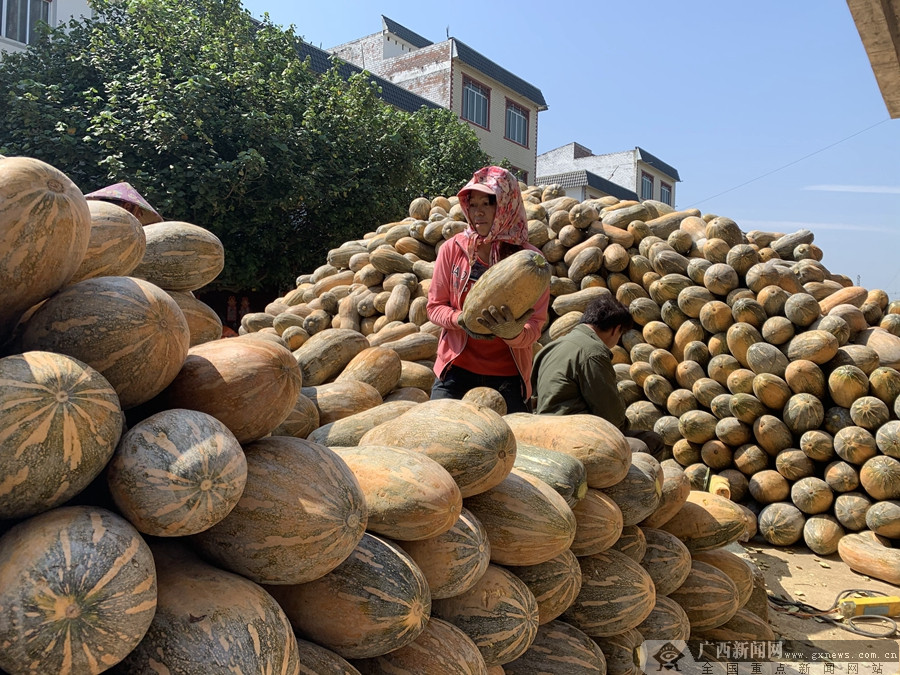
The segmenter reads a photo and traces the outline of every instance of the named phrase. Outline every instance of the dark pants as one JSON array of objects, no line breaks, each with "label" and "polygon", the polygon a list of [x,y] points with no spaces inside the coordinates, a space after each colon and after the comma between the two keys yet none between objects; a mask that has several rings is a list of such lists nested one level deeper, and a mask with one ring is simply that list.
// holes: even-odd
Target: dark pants
[{"label": "dark pants", "polygon": [[522,412],[530,412],[525,402],[522,379],[519,375],[505,376],[482,375],[457,367],[451,366],[446,372],[443,380],[438,379],[434,382],[431,393],[431,399],[461,399],[468,391],[477,387],[489,387],[499,392],[505,400],[508,414]]}]

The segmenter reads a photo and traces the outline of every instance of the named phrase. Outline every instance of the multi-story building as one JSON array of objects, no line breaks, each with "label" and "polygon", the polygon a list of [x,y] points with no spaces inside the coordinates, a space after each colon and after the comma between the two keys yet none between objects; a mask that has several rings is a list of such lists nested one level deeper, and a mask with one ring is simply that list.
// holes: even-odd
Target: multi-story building
[{"label": "multi-story building", "polygon": [[497,162],[507,160],[516,170],[523,182],[533,182],[536,176],[538,113],[548,108],[540,90],[457,39],[449,36],[446,40],[434,43],[382,15],[382,31],[328,49],[336,56],[455,112],[473,128],[483,149]]},{"label": "multi-story building", "polygon": [[91,15],[91,10],[86,0],[0,0],[0,52],[5,51],[11,52],[24,51],[25,47],[34,40],[37,34],[35,28],[39,21],[54,27],[64,24],[72,18],[78,18]]},{"label": "multi-story building", "polygon": [[681,180],[676,169],[639,147],[627,151],[596,155],[583,145],[573,142],[537,156],[537,171],[536,184],[559,184],[569,196],[582,200],[610,195],[622,199],[640,200],[653,199],[675,206],[675,184]]}]

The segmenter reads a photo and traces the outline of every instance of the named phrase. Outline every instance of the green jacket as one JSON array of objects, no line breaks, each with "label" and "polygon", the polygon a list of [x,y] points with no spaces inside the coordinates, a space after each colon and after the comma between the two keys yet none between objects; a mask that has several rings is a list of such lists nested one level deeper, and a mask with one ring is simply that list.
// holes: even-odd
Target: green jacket
[{"label": "green jacket", "polygon": [[625,414],[625,407],[617,388],[615,372],[611,362],[612,353],[588,325],[580,324],[567,334],[549,343],[538,352],[532,374],[533,387],[537,395],[536,414],[594,414],[607,420],[623,431],[628,428],[628,420]]}]

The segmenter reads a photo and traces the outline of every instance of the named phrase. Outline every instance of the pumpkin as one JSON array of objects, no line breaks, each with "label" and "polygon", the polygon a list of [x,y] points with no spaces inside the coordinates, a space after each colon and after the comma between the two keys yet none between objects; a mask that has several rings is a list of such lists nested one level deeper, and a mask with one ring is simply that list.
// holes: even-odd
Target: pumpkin
[{"label": "pumpkin", "polygon": [[553,415],[534,415],[527,413],[514,413],[502,417],[515,436],[516,441],[563,452],[581,461],[586,469],[588,487],[600,489],[614,485],[624,478],[631,464],[631,449],[621,431],[609,422],[597,416],[584,414],[561,417]]},{"label": "pumpkin", "polygon": [[488,387],[475,387],[465,393],[461,400],[490,408],[502,416],[507,414],[507,408],[505,400],[501,394],[495,389]]},{"label": "pumpkin", "polygon": [[862,486],[869,495],[877,500],[900,499],[900,460],[889,456],[878,455],[873,457],[865,462],[859,471],[859,479]]},{"label": "pumpkin", "polygon": [[888,539],[869,531],[846,535],[839,540],[838,547],[838,553],[842,561],[855,571],[862,574],[880,579],[896,586],[900,584],[900,549],[892,548]]},{"label": "pumpkin", "polygon": [[646,544],[646,549],[640,564],[650,576],[654,584],[657,596],[668,595],[677,589],[685,580],[690,572],[692,556],[686,545],[676,536],[662,530],[648,527],[642,527]]},{"label": "pumpkin", "polygon": [[601,638],[593,638],[595,642],[601,649],[606,660],[606,671],[608,675],[641,675],[643,671],[638,658],[639,650],[644,641],[644,637],[635,629],[631,629],[620,634]]},{"label": "pumpkin", "polygon": [[690,637],[691,631],[690,621],[686,612],[674,599],[661,595],[657,595],[653,611],[635,628],[643,635],[651,636],[652,640],[686,640]]},{"label": "pumpkin", "polygon": [[302,381],[296,361],[288,350],[275,343],[246,337],[212,341],[192,348],[173,382],[159,395],[158,402],[164,408],[184,408],[207,413],[222,422],[241,443],[253,441],[269,433],[286,419],[298,400]]},{"label": "pumpkin", "polygon": [[838,340],[833,334],[823,330],[809,330],[795,336],[786,344],[786,354],[791,361],[800,359],[809,360],[820,365],[828,362],[837,354],[839,346]]},{"label": "pumpkin", "polygon": [[642,567],[626,556],[616,551],[608,550],[600,553],[578,559],[582,570],[582,587],[574,602],[562,615],[562,620],[573,625],[592,637],[603,637],[617,634],[635,627],[648,617],[655,604],[656,593],[652,579]]},{"label": "pumpkin", "polygon": [[834,500],[834,495],[829,485],[823,480],[816,477],[810,476],[798,480],[791,488],[790,494],[791,500],[802,512],[810,515],[824,513],[830,509]]},{"label": "pumpkin", "polygon": [[91,225],[88,246],[81,264],[70,279],[70,283],[100,276],[128,276],[142,260],[146,247],[146,236],[140,221],[124,208],[110,202],[99,200],[89,200],[88,205],[91,218]]},{"label": "pumpkin", "polygon": [[545,562],[530,566],[518,566],[507,569],[525,583],[537,601],[539,613],[539,624],[543,625],[557,618],[570,606],[580,591],[582,580],[582,573],[578,560],[572,551],[566,551]]},{"label": "pumpkin", "polygon": [[875,431],[890,420],[890,412],[886,404],[878,398],[874,396],[862,396],[854,401],[850,407],[850,416],[852,421],[858,426],[871,431]]},{"label": "pumpkin", "polygon": [[762,504],[766,504],[781,501],[787,498],[790,492],[790,486],[787,480],[778,471],[768,470],[763,470],[750,477],[748,486],[750,493],[756,501]]},{"label": "pumpkin", "polygon": [[835,492],[848,492],[856,489],[859,485],[859,475],[852,465],[843,461],[833,461],[826,465],[823,475],[824,479]]},{"label": "pumpkin", "polygon": [[624,528],[621,536],[611,549],[624,554],[636,562],[640,563],[646,551],[646,540],[641,528],[635,525],[631,525]]},{"label": "pumpkin", "polygon": [[216,524],[229,513],[241,497],[247,479],[247,466],[243,450],[234,435],[219,421],[205,413],[181,409],[173,409],[156,414],[136,424],[122,438],[108,467],[107,476],[111,494],[122,514],[141,532],[157,536],[184,536],[198,533]]},{"label": "pumpkin", "polygon": [[29,308],[50,296],[69,282],[81,264],[89,245],[91,229],[91,217],[88,204],[78,187],[61,171],[40,160],[23,157],[1,157],[0,162],[0,268],[0,285],[5,293],[0,311],[0,345],[8,338],[20,315]]},{"label": "pumpkin", "polygon": [[888,407],[892,409],[900,392],[900,372],[892,368],[884,367],[878,367],[869,374],[870,389],[871,393],[885,403]]},{"label": "pumpkin", "polygon": [[355,665],[363,675],[490,675],[482,656],[475,644],[465,633],[448,622],[432,617],[415,640],[403,647],[383,655],[369,659],[353,660]]},{"label": "pumpkin", "polygon": [[136,647],[149,628],[157,605],[157,579],[151,551],[135,529],[122,518],[105,509],[83,506],[71,506],[55,509],[22,522],[0,536],[0,664],[0,668],[18,674],[42,675],[49,672],[99,673],[112,667]]},{"label": "pumpkin", "polygon": [[303,673],[298,645],[287,617],[271,595],[249,580],[206,564],[174,541],[155,543],[152,548],[158,583],[158,598],[156,611],[146,635],[115,671],[129,674],[163,672],[173,675],[193,675],[213,671],[268,671],[296,675]]},{"label": "pumpkin", "polygon": [[770,642],[776,640],[776,635],[766,621],[747,609],[742,608],[737,611],[732,618],[723,624],[714,628],[698,631],[692,634],[692,639],[731,642]]},{"label": "pumpkin", "polygon": [[609,549],[619,538],[623,529],[623,520],[622,513],[617,503],[602,491],[592,489],[588,489],[586,496],[571,508],[576,520],[575,536],[571,545],[572,552],[579,556],[591,555]]},{"label": "pumpkin", "polygon": [[874,436],[867,430],[858,426],[849,426],[841,429],[834,435],[834,445],[835,453],[842,459],[854,464],[862,464],[879,453]]},{"label": "pumpkin", "polygon": [[29,319],[22,336],[23,351],[42,350],[66,354],[86,363],[100,372],[116,390],[123,410],[148,401],[163,390],[176,377],[187,355],[190,338],[189,328],[182,312],[174,300],[158,287],[145,281],[128,277],[98,277],[73,284],[44,302]]},{"label": "pumpkin", "polygon": [[816,470],[816,466],[808,456],[801,450],[792,448],[788,448],[779,452],[775,459],[775,465],[777,472],[790,481],[796,481],[813,475]]},{"label": "pumpkin", "polygon": [[540,626],[530,647],[523,655],[511,662],[504,664],[503,668],[505,675],[533,675],[540,672],[549,675],[585,675],[606,672],[606,660],[599,646],[590,638],[572,625],[557,620]]},{"label": "pumpkin", "polygon": [[[370,347],[369,341],[357,331],[344,328],[329,328],[315,334],[293,353],[299,366],[304,386],[317,386],[330,381],[343,371],[357,355]],[[386,368],[388,373],[378,376],[374,384],[379,384],[376,388],[379,392],[384,388],[393,376],[393,372],[383,359],[377,357],[375,364],[365,361],[361,364],[357,363],[351,370],[346,380],[362,381],[372,385],[373,370],[368,370],[369,376],[353,375],[358,372],[357,368],[366,371],[366,365]],[[396,386],[396,381],[390,387]]]},{"label": "pumpkin", "polygon": [[702,562],[717,568],[724,573],[734,582],[737,589],[738,603],[739,607],[744,607],[750,599],[754,589],[754,577],[751,565],[736,554],[726,549],[716,549],[693,554],[693,560]]},{"label": "pumpkin", "polygon": [[506,305],[517,320],[533,308],[542,295],[547,292],[550,282],[551,268],[544,256],[534,251],[525,249],[517,252],[491,266],[474,284],[465,298],[462,309],[462,319],[468,329],[478,334],[490,334],[489,330],[478,323],[475,319],[491,306],[499,307]]},{"label": "pumpkin", "polygon": [[632,454],[631,465],[625,477],[615,485],[605,488],[604,493],[616,502],[622,514],[623,526],[636,525],[654,512],[659,504],[662,492],[663,473],[658,461],[650,454],[637,452]]},{"label": "pumpkin", "polygon": [[813,296],[807,293],[793,293],[786,300],[784,306],[784,314],[789,319],[798,327],[803,328],[810,326],[820,316],[822,312],[819,304]]},{"label": "pumpkin", "polygon": [[[426,577],[433,599],[441,599],[455,596],[471,588],[486,571],[490,561],[490,543],[483,525],[464,506],[456,522],[450,530],[432,538],[415,541],[397,542],[407,552]],[[528,568],[517,568],[522,571]]]},{"label": "pumpkin", "polygon": [[187,292],[167,291],[168,295],[173,299],[181,310],[188,325],[190,336],[189,346],[191,347],[218,339],[222,337],[222,321],[213,309]]},{"label": "pumpkin", "polygon": [[360,671],[334,652],[309,641],[297,639],[297,647],[301,662],[300,669],[300,675],[361,675]]},{"label": "pumpkin", "polygon": [[336,381],[352,380],[365,382],[375,388],[382,397],[386,395],[397,386],[401,375],[401,359],[396,350],[383,346],[365,348],[359,352],[345,365],[336,378]]},{"label": "pumpkin", "polygon": [[132,272],[133,276],[146,280],[166,290],[192,291],[207,285],[217,277],[224,267],[224,249],[220,240],[211,232],[199,226],[179,221],[166,221],[145,226],[146,249],[142,260]]},{"label": "pumpkin", "polygon": [[354,447],[335,447],[334,451],[347,465],[356,477],[362,490],[368,513],[367,530],[397,540],[419,540],[434,537],[451,529],[459,517],[462,506],[462,498],[458,487],[448,472],[438,463],[422,453],[404,448],[365,445]]},{"label": "pumpkin", "polygon": [[547,561],[569,548],[575,536],[576,518],[563,498],[549,486],[538,478],[514,469],[497,485],[479,494],[466,498],[465,506],[484,526],[491,544],[491,561],[496,564],[513,565],[532,565]]},{"label": "pumpkin", "polygon": [[688,498],[691,488],[689,479],[677,464],[670,462],[663,462],[661,465],[663,473],[663,483],[659,503],[655,511],[639,523],[641,527],[655,528],[660,526],[674,516]]},{"label": "pumpkin", "polygon": [[312,402],[318,412],[320,424],[326,425],[377,407],[382,404],[383,400],[376,389],[365,382],[352,380],[345,380],[340,382],[331,382],[312,387],[302,387],[300,391]]},{"label": "pumpkin", "polygon": [[725,572],[710,564],[694,559],[691,564],[690,572],[684,582],[673,592],[668,597],[680,605],[687,615],[692,632],[710,629],[721,625],[733,617],[739,608],[739,591],[737,585]]},{"label": "pumpkin", "polygon": [[866,512],[866,523],[870,530],[876,534],[894,539],[900,538],[900,501],[896,500],[885,500],[873,504]]},{"label": "pumpkin", "polygon": [[521,472],[529,474],[541,480],[562,496],[570,507],[574,507],[577,502],[584,498],[588,490],[584,465],[576,458],[561,452],[524,443],[517,443],[514,468]]},{"label": "pumpkin", "polygon": [[756,420],[767,412],[766,406],[755,396],[750,393],[737,393],[732,395],[728,402],[729,413],[742,422],[752,425]]},{"label": "pumpkin", "polygon": [[516,440],[504,419],[488,408],[452,399],[431,400],[415,406],[398,417],[373,428],[360,438],[360,445],[379,445],[405,447],[422,452],[446,468],[458,485],[464,498],[485,491],[499,484],[511,470],[515,460]]},{"label": "pumpkin", "polygon": [[756,441],[769,455],[774,456],[783,450],[791,446],[793,442],[793,436],[787,425],[778,417],[771,415],[763,415],[753,422],[753,430]]},{"label": "pumpkin", "polygon": [[273,586],[267,588],[281,606],[297,634],[331,650],[347,659],[373,658],[397,650],[413,642],[423,631],[431,615],[432,601],[425,577],[409,556],[393,543],[365,532],[349,555],[330,571],[305,583]]},{"label": "pumpkin", "polygon": [[300,438],[307,438],[315,430],[319,428],[319,416],[318,409],[308,397],[300,393],[297,397],[296,403],[285,419],[272,431],[272,435],[279,436],[294,436]]},{"label": "pumpkin", "polygon": [[468,590],[453,597],[434,601],[432,611],[435,616],[453,624],[471,638],[478,648],[487,666],[503,665],[522,656],[535,639],[538,627],[538,606],[534,596],[524,582],[510,572],[496,565],[490,565],[484,575]]},{"label": "pumpkin", "polygon": [[193,537],[193,542],[205,556],[224,569],[238,573],[258,583],[275,584],[298,584],[318,578],[335,568],[353,551],[366,526],[367,512],[362,489],[354,474],[339,456],[326,447],[293,437],[268,437],[245,446],[248,474],[246,485],[240,500],[231,512],[217,524]]},{"label": "pumpkin", "polygon": [[807,548],[820,555],[830,555],[836,552],[838,548],[838,542],[845,533],[839,522],[835,517],[828,514],[817,514],[809,517],[803,527],[803,538]]},{"label": "pumpkin", "polygon": [[834,501],[834,515],[842,526],[847,530],[856,531],[862,530],[866,528],[865,515],[873,502],[871,498],[859,492],[847,492],[837,496]]},{"label": "pumpkin", "polygon": [[5,449],[0,455],[0,518],[18,518],[48,510],[63,503],[83,490],[100,474],[112,455],[121,434],[124,420],[115,391],[100,373],[78,360],[61,354],[34,351],[0,359],[0,408],[4,414],[3,428],[0,432],[0,445]]},{"label": "pumpkin", "polygon": [[[329,447],[346,446],[356,446],[363,435],[371,429],[387,421],[394,419],[417,404],[413,401],[402,400],[386,402],[350,415],[316,427],[305,434],[299,434],[293,433],[280,435],[294,435]],[[319,421],[319,412],[314,403],[301,394],[304,400],[308,401],[314,415],[314,420]],[[317,394],[321,392],[322,387],[316,388]],[[276,430],[272,435],[279,435]]]},{"label": "pumpkin", "polygon": [[790,398],[793,393],[787,383],[781,378],[773,374],[767,373],[761,373],[754,378],[753,385],[753,394],[762,404],[771,409],[776,410],[781,410]]},{"label": "pumpkin", "polygon": [[743,534],[745,527],[744,517],[738,506],[728,499],[710,493],[694,490],[688,496],[687,500],[678,512],[659,528],[676,536],[683,541],[692,552],[721,547],[737,540]]},{"label": "pumpkin", "polygon": [[758,523],[759,532],[768,543],[778,546],[789,546],[799,541],[802,536],[805,523],[805,518],[800,510],[794,505],[784,502],[769,503],[759,512]]}]

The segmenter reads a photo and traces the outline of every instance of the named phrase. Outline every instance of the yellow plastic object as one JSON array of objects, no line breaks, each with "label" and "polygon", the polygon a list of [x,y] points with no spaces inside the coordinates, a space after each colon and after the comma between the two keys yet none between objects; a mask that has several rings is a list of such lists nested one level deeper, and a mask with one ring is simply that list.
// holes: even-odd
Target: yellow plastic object
[{"label": "yellow plastic object", "polygon": [[839,608],[840,612],[844,618],[848,618],[856,616],[871,615],[896,617],[900,615],[900,597],[894,596],[882,596],[878,597],[871,597],[847,599],[840,602]]}]

